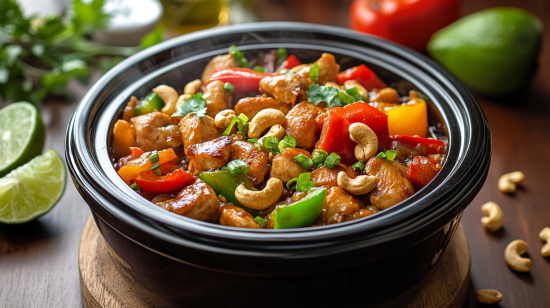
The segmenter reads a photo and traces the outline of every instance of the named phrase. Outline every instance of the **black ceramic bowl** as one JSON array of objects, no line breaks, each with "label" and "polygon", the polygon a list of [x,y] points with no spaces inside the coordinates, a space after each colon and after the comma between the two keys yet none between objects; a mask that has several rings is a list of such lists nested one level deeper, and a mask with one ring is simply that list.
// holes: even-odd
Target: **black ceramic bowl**
[{"label": "black ceramic bowl", "polygon": [[[76,187],[89,206],[99,229],[109,246],[112,259],[131,285],[145,298],[161,306],[201,307],[290,306],[374,306],[396,298],[420,280],[433,266],[449,242],[458,226],[462,212],[478,192],[485,180],[490,163],[491,143],[489,127],[480,107],[464,87],[438,65],[424,56],[388,42],[341,28],[295,23],[257,23],[225,27],[194,33],[173,39],[143,51],[122,62],[100,79],[83,98],[69,123],[66,145],[66,159]],[[418,90],[429,98],[430,121],[436,128],[434,132],[449,140],[448,156],[440,172],[429,185],[405,201],[379,213],[363,219],[324,227],[283,230],[262,230],[240,229],[207,223],[176,215],[149,202],[133,192],[118,176],[109,157],[110,133],[130,95],[142,96],[159,84],[166,84],[181,90],[186,83],[200,77],[204,67],[213,56],[226,53],[229,45],[238,45],[250,58],[260,51],[283,47],[305,63],[312,62],[324,52],[332,53],[344,69],[364,62],[389,84],[401,83],[401,87]]]}]

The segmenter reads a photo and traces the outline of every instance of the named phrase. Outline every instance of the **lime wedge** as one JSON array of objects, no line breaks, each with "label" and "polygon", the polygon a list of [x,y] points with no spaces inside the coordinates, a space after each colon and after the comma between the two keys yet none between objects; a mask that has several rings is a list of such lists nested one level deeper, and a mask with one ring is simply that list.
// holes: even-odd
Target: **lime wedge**
[{"label": "lime wedge", "polygon": [[27,222],[37,218],[51,210],[61,197],[65,189],[66,183],[66,170],[64,162],[61,156],[51,149],[44,154],[36,157],[26,164],[14,170],[3,178],[0,178],[0,223],[13,224],[17,224]]},{"label": "lime wedge", "polygon": [[26,102],[18,102],[10,105],[0,110],[0,177],[4,176],[14,169],[26,163],[36,156],[41,154],[43,149],[45,137],[45,128],[38,111],[34,105]]}]

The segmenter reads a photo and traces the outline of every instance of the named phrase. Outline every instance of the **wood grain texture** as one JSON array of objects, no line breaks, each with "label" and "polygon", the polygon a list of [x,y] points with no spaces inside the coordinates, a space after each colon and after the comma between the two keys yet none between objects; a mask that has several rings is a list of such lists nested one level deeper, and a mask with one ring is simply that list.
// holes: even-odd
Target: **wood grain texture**
[{"label": "wood grain texture", "polygon": [[[101,236],[91,216],[83,231],[80,243],[78,258],[79,264],[80,284],[82,292],[82,297],[85,308],[144,308],[155,307],[154,303],[148,303],[140,299],[127,285],[124,278],[116,268],[114,264],[110,259],[110,255],[118,256],[110,249]],[[460,308],[464,301],[468,287],[470,266],[470,256],[467,238],[464,232],[464,228],[460,225],[447,249],[442,254],[434,268],[417,287],[412,289],[404,297],[413,296],[405,305],[399,298],[379,308],[400,306],[404,308]]]},{"label": "wood grain texture", "polygon": [[[462,0],[462,15],[495,6],[515,6],[520,7],[538,16],[546,29],[539,70],[529,89],[523,93],[502,98],[488,98],[474,94],[481,105],[490,123],[493,139],[493,154],[490,172],[485,186],[464,213],[462,220],[470,245],[472,260],[470,287],[465,307],[487,307],[476,302],[475,290],[486,288],[495,288],[503,293],[504,299],[497,307],[505,308],[518,307],[547,307],[550,302],[550,258],[541,258],[540,251],[542,244],[537,235],[542,228],[550,225],[550,185],[548,179],[550,168],[545,163],[550,149],[550,49],[550,0]],[[82,307],[78,274],[78,248],[81,232],[90,214],[88,208],[69,180],[66,192],[59,204],[49,213],[36,221],[23,226],[0,226],[0,307]],[[302,5],[294,5],[291,0],[257,0],[257,6],[261,20],[290,20],[347,26],[347,9],[351,0],[319,0],[295,1]],[[46,146],[63,154],[66,126],[77,104],[55,101],[46,103],[41,109],[47,129]],[[514,239],[523,239],[529,243],[528,256],[534,261],[530,274],[519,274],[512,271],[504,264],[503,253],[505,246]],[[495,201],[502,207],[505,216],[504,229],[494,234],[488,234],[480,227],[481,205],[488,201]],[[528,175],[524,186],[515,195],[504,195],[497,190],[496,185],[499,176],[503,173],[520,169]],[[78,102],[86,90],[72,83],[70,87],[75,94],[74,102]]]}]

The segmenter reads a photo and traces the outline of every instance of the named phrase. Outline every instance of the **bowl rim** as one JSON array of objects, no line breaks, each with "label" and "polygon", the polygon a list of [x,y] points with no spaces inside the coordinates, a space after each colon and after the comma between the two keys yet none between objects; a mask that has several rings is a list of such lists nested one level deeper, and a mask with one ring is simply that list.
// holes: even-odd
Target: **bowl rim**
[{"label": "bowl rim", "polygon": [[[384,242],[391,237],[405,235],[439,217],[454,217],[464,209],[447,205],[424,212],[426,203],[443,202],[458,202],[460,193],[472,192],[488,169],[490,158],[490,131],[483,112],[471,94],[452,76],[432,60],[413,51],[384,40],[347,29],[329,26],[289,22],[267,22],[235,25],[205,30],[174,38],[137,53],[123,61],[105,75],[87,92],[74,113],[67,131],[66,152],[67,163],[78,188],[83,190],[112,215],[146,232],[175,244],[216,252],[239,254],[239,249],[233,248],[221,251],[219,245],[198,243],[193,236],[187,236],[179,231],[189,232],[204,238],[256,243],[260,242],[313,243],[344,237],[354,234],[371,232],[376,235],[363,244],[370,245]],[[88,133],[102,131],[97,126],[88,131],[91,112],[98,112],[98,107],[93,105],[101,98],[103,88],[126,69],[155,55],[190,42],[210,39],[219,35],[273,30],[284,31],[303,31],[332,35],[373,45],[418,65],[431,74],[450,92],[445,94],[458,105],[445,107],[457,109],[462,106],[463,110],[454,110],[458,114],[463,113],[464,123],[451,127],[441,105],[437,106],[446,121],[449,133],[449,158],[453,154],[457,160],[455,165],[445,164],[440,173],[427,187],[404,201],[375,215],[349,222],[321,227],[275,230],[241,229],[203,222],[174,214],[158,207],[136,194],[127,186],[119,187],[121,179],[113,179],[108,177],[94,159],[95,150],[107,152],[103,142],[98,142]],[[478,143],[473,145],[471,140],[463,140],[463,134],[471,137],[472,131],[467,131],[465,125],[477,127]],[[442,189],[458,191],[450,196],[435,198],[435,194]],[[157,222],[169,229],[144,224],[141,218]],[[125,95],[119,95],[106,105],[127,101]],[[148,211],[138,211],[133,204],[148,205]],[[467,174],[478,178],[470,183],[462,183]],[[473,165],[480,162],[487,162],[474,171],[465,163]],[[95,141],[96,145],[93,152],[87,147]],[[171,67],[172,63],[161,68]],[[121,209],[120,204],[127,206]]]}]

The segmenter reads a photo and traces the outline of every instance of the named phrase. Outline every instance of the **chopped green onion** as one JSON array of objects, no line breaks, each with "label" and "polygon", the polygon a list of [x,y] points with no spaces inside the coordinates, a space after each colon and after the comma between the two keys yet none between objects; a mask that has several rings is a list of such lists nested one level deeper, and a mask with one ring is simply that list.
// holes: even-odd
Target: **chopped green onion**
[{"label": "chopped green onion", "polygon": [[310,68],[309,77],[312,81],[316,81],[318,80],[320,68],[318,62],[314,62],[312,67]]},{"label": "chopped green onion", "polygon": [[155,163],[159,162],[159,158],[158,153],[157,151],[152,151],[150,157],[149,155],[149,159],[151,163]]},{"label": "chopped green onion", "polygon": [[253,144],[257,142],[259,140],[256,138],[251,138],[247,140],[249,143],[253,143]]},{"label": "chopped green onion", "polygon": [[287,183],[286,185],[287,189],[291,190],[295,188],[295,185],[291,185],[298,181],[298,178],[294,178],[292,179],[288,182]]},{"label": "chopped green onion", "polygon": [[393,150],[390,150],[386,151],[386,158],[391,161],[393,161],[397,156],[398,152]]},{"label": "chopped green onion", "polygon": [[365,101],[366,99],[365,97],[361,95],[356,86],[351,86],[353,87],[346,88],[346,92],[353,97],[355,102],[360,101]]},{"label": "chopped green onion", "polygon": [[318,149],[317,149],[313,152],[312,157],[312,161],[313,163],[316,167],[322,165],[325,161],[328,155],[328,154],[326,151]]},{"label": "chopped green onion", "polygon": [[335,153],[333,152],[327,157],[324,163],[325,166],[332,169],[333,168],[337,166],[340,161],[341,157]]},{"label": "chopped green onion", "polygon": [[363,169],[364,171],[365,165],[363,162],[359,161],[352,165],[352,168],[355,168],[353,169],[357,168],[361,170],[362,173]]},{"label": "chopped green onion", "polygon": [[257,72],[264,73],[265,71],[263,66],[256,66],[252,69]]},{"label": "chopped green onion", "polygon": [[386,158],[386,156],[385,152],[381,152],[376,155],[376,157],[380,159]]},{"label": "chopped green onion", "polygon": [[258,216],[257,215],[254,219],[256,222],[262,226],[262,228],[265,228],[266,224],[266,222],[262,217]]},{"label": "chopped green onion", "polygon": [[230,94],[231,96],[234,90],[234,86],[231,83],[227,82],[224,85],[224,90]]},{"label": "chopped green onion", "polygon": [[279,148],[279,152],[282,152],[284,148],[294,148],[297,146],[297,142],[295,138],[291,136],[286,136],[279,142],[278,146]]},{"label": "chopped green onion", "polygon": [[295,74],[295,72],[293,70],[283,69],[278,73],[282,75],[289,74]]},{"label": "chopped green onion", "polygon": [[335,98],[334,99],[333,103],[336,104],[338,105],[336,106],[343,106],[351,104],[355,102],[354,98],[351,96],[345,93],[346,92],[339,91]]},{"label": "chopped green onion", "polygon": [[228,170],[230,169],[226,166],[225,166],[220,169],[222,170]]},{"label": "chopped green onion", "polygon": [[132,189],[138,193],[141,193],[141,190],[139,186],[135,183],[134,182],[131,186]]},{"label": "chopped green onion", "polygon": [[287,50],[283,48],[279,48],[278,50],[277,48],[277,65],[280,66],[285,59],[286,61],[287,55]]},{"label": "chopped green onion", "polygon": [[311,188],[315,187],[315,182],[311,180],[311,173],[307,172],[306,173],[302,173],[298,178],[297,182],[296,191],[301,192],[306,192]]},{"label": "chopped green onion", "polygon": [[155,172],[155,173],[157,176],[161,176],[162,174],[162,172],[160,168],[158,168]]},{"label": "chopped green onion", "polygon": [[153,165],[153,167],[152,165],[150,169],[153,170],[154,170],[160,167],[160,163],[157,163]]},{"label": "chopped green onion", "polygon": [[244,68],[248,68],[249,66],[249,64],[246,58],[245,57],[243,52],[238,49],[235,45],[233,45],[229,47],[229,52],[233,57],[237,63],[239,67]]},{"label": "chopped green onion", "polygon": [[254,142],[254,145],[259,152],[263,152],[263,150],[261,146],[260,142],[256,142],[255,144]]},{"label": "chopped green onion", "polygon": [[229,171],[233,175],[247,175],[249,174],[249,170],[248,166],[244,161],[240,160],[234,160],[230,162],[229,162],[227,166]]},{"label": "chopped green onion", "polygon": [[265,148],[275,156],[275,155],[279,154],[279,150],[278,146],[279,140],[274,136],[265,136],[263,139],[263,144]]},{"label": "chopped green onion", "polygon": [[303,154],[297,155],[299,156],[294,157],[294,160],[301,165],[304,169],[309,170],[313,166],[313,162],[312,159]]},{"label": "chopped green onion", "polygon": [[[236,123],[238,126],[238,134],[242,134],[243,136],[247,134],[248,127],[248,123],[246,121],[249,119],[243,114],[242,114],[237,117],[234,117],[227,128],[226,129],[221,135],[224,136],[229,136],[233,127]],[[243,119],[247,119],[244,122]]]},{"label": "chopped green onion", "polygon": [[238,118],[240,118],[243,122],[244,123],[248,122],[249,118],[243,113],[239,115]]}]

